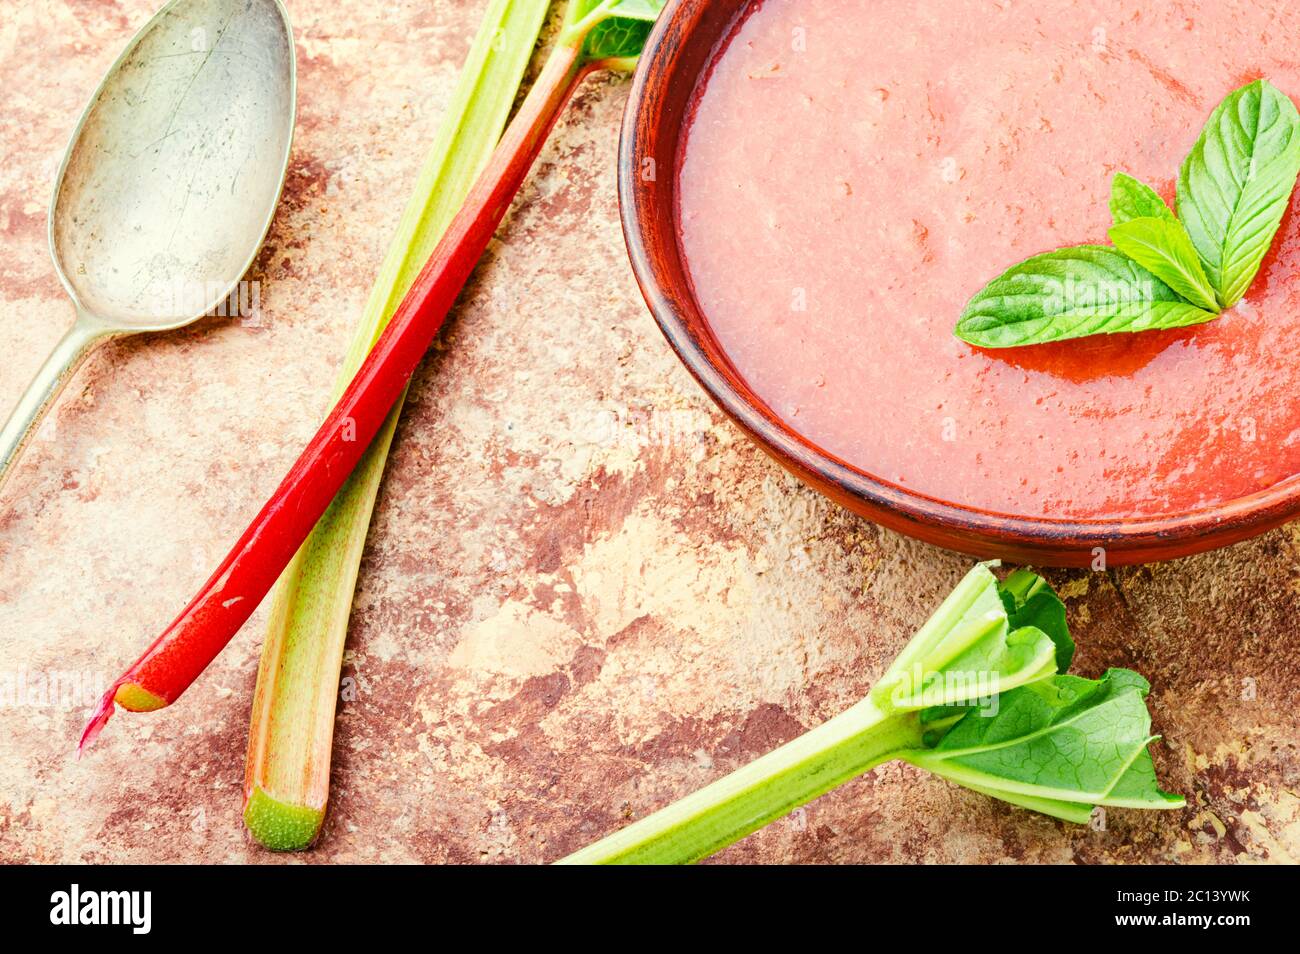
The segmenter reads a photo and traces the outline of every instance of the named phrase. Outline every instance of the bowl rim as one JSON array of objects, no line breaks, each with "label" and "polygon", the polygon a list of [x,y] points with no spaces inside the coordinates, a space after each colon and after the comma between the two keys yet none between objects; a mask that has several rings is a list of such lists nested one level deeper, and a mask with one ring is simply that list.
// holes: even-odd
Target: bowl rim
[{"label": "bowl rim", "polygon": [[[720,366],[707,352],[665,289],[668,280],[652,250],[648,224],[651,208],[638,184],[648,126],[672,81],[664,63],[690,38],[683,35],[682,20],[711,0],[668,0],[648,39],[634,76],[621,130],[618,160],[618,189],[621,223],[633,272],[651,313],[675,353],[714,402],[767,452],[795,471],[821,478],[870,509],[889,512],[905,523],[931,527],[948,537],[985,540],[988,545],[973,550],[997,550],[1000,544],[1041,552],[1067,550],[1078,556],[1104,551],[1139,551],[1160,557],[1188,555],[1240,540],[1280,525],[1300,513],[1300,474],[1292,475],[1256,493],[1202,508],[1153,517],[1055,518],[1000,513],[932,496],[886,481],[823,450],[744,392],[738,371]],[[690,275],[674,216],[671,232],[683,275]],[[672,208],[676,209],[680,155],[672,156]],[[714,58],[711,50],[702,69],[689,83],[691,98]],[[728,31],[749,5],[739,0]]]}]

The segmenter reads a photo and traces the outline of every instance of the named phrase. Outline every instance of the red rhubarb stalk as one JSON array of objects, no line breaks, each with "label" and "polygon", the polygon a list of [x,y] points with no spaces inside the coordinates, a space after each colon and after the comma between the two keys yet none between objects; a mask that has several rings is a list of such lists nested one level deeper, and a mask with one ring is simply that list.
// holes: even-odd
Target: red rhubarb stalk
[{"label": "red rhubarb stalk", "polygon": [[587,73],[603,64],[585,58],[581,43],[558,45],[456,217],[355,377],[281,484],[198,594],[132,666],[105,692],[82,735],[79,751],[91,744],[110,718],[115,702],[130,711],[151,711],[173,703],[238,632],[280,576],[360,460],[435,337],[529,171],[570,96]]}]

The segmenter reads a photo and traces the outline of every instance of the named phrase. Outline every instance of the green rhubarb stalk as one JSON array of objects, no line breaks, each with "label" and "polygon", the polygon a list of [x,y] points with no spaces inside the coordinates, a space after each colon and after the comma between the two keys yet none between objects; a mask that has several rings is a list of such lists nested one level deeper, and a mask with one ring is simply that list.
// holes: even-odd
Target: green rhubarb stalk
[{"label": "green rhubarb stalk", "polygon": [[[254,839],[272,850],[295,850],[308,847],[318,834],[326,809],[338,682],[354,591],[368,527],[404,398],[400,398],[367,453],[281,577],[275,593],[255,690],[246,767],[244,822]],[[490,0],[447,112],[385,258],[337,380],[333,400],[341,394],[391,318],[490,157],[504,129],[551,3],[547,0]]]},{"label": "green rhubarb stalk", "polygon": [[[400,406],[400,399],[351,477],[286,570],[278,586],[255,694],[245,785],[245,823],[255,838],[270,848],[289,850],[307,847],[319,832],[327,800],[336,688],[361,553]],[[453,120],[444,126],[367,307],[366,317],[341,372],[336,396],[343,391],[431,255],[494,151],[549,5],[538,0],[495,0],[475,41],[451,113]],[[629,69],[634,63],[664,0],[576,0],[568,6],[555,49],[518,121],[521,125],[500,158],[518,165],[546,133],[575,84],[592,68]]]},{"label": "green rhubarb stalk", "polygon": [[1097,681],[1064,675],[1074,651],[1060,600],[1040,576],[1020,570],[1000,584],[986,566],[973,569],[904,649],[864,700],[818,727],[726,777],[562,860],[565,864],[688,863],[703,859],[844,782],[890,760],[903,760],[983,794],[1068,821],[1086,823],[1096,807],[1182,808],[1183,799],[1160,790],[1149,751],[1150,717],[1144,700],[1150,688],[1138,674],[1112,669]]}]

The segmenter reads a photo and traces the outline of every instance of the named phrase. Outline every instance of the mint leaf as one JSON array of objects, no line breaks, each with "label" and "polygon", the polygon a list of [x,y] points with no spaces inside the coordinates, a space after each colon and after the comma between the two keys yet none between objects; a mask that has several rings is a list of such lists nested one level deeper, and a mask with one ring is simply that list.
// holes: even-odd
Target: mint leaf
[{"label": "mint leaf", "polygon": [[954,333],[973,345],[989,348],[1017,347],[1096,334],[1175,328],[1206,322],[1238,302],[1249,288],[1274,239],[1300,171],[1300,116],[1291,100],[1265,80],[1259,80],[1231,93],[1214,111],[1180,171],[1177,218],[1156,191],[1123,172],[1113,176],[1109,209],[1115,224],[1109,234],[1115,248],[1084,245],[1039,255],[1013,267],[983,288],[965,306]]},{"label": "mint leaf", "polygon": [[1157,192],[1133,177],[1123,173],[1118,173],[1113,177],[1110,204],[1110,209],[1114,223],[1118,225],[1133,219],[1152,217],[1174,220],[1174,214]]},{"label": "mint leaf", "polygon": [[1247,291],[1276,234],[1300,169],[1300,116],[1290,98],[1265,80],[1258,80],[1230,94],[1212,114],[1194,148],[1182,166],[1178,184],[1178,211],[1223,309],[1233,306]]},{"label": "mint leaf", "polygon": [[1025,798],[1088,805],[1119,805],[1142,808],[1167,808],[1182,804],[1182,800],[1159,789],[1147,747],[1153,739],[1145,699],[1149,686],[1139,675],[1125,670],[1109,670],[1099,681],[1060,675],[1003,693],[995,715],[973,708],[927,749],[904,753],[903,759],[952,781],[1022,805]]},{"label": "mint leaf", "polygon": [[1127,174],[1119,173],[1113,177],[1110,208],[1115,227],[1108,233],[1112,243],[1122,252],[1153,273],[1187,301],[1207,311],[1220,312],[1216,293],[1207,276],[1189,235],[1161,197],[1154,190]]},{"label": "mint leaf", "polygon": [[1219,308],[1214,287],[1210,284],[1192,241],[1183,225],[1171,215],[1167,217],[1146,217],[1132,218],[1113,227],[1108,235],[1117,249],[1148,270],[1186,300],[1197,307],[1218,314]]},{"label": "mint leaf", "polygon": [[1215,315],[1187,302],[1154,274],[1110,246],[1082,245],[1042,254],[1012,267],[971,298],[959,319],[955,333],[960,339],[984,348],[1006,348],[1081,337],[1092,334],[1141,331],[1193,325],[1214,319]]}]

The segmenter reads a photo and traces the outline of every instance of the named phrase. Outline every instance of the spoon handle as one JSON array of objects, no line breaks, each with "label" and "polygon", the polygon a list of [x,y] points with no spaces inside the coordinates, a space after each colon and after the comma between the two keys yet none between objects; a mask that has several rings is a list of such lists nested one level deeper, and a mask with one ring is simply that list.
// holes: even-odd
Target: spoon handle
[{"label": "spoon handle", "polygon": [[44,416],[92,348],[111,335],[110,331],[83,314],[58,343],[39,370],[0,431],[0,492],[23,451],[35,434]]}]

